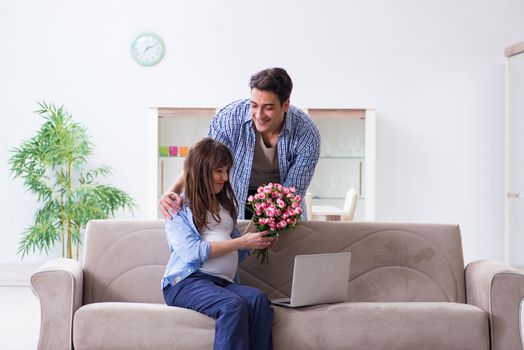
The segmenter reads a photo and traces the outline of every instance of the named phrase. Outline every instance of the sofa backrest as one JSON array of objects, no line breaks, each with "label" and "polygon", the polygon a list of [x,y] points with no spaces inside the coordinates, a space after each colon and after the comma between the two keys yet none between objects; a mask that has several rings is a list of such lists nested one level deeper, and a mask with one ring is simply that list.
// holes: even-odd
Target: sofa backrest
[{"label": "sofa backrest", "polygon": [[[279,241],[269,253],[269,264],[260,265],[260,261],[253,256],[242,263],[239,270],[241,282],[262,289],[272,297],[290,296],[294,255],[348,251],[352,252],[348,299],[352,301],[434,301],[465,302],[464,267],[459,226],[454,225],[398,223],[304,221],[295,229],[281,233]],[[163,303],[160,285],[169,253],[165,237],[163,220],[97,220],[90,222],[87,228],[83,262],[84,272],[84,303],[115,301]],[[248,222],[241,221],[238,225],[242,232]]]},{"label": "sofa backrest", "polygon": [[246,260],[241,266],[240,277],[242,282],[264,290],[272,297],[281,297],[290,295],[294,255],[350,251],[352,255],[348,293],[348,301],[426,301],[465,302],[464,266],[459,226],[454,225],[399,223],[306,221],[299,224],[296,229],[281,233],[279,241],[270,252],[268,264],[260,265],[260,261],[253,259]]},{"label": "sofa backrest", "polygon": [[164,228],[164,220],[93,220],[88,223],[85,236],[83,264],[84,278],[84,304],[111,301],[164,303],[160,288],[165,266],[169,258],[169,253]]}]

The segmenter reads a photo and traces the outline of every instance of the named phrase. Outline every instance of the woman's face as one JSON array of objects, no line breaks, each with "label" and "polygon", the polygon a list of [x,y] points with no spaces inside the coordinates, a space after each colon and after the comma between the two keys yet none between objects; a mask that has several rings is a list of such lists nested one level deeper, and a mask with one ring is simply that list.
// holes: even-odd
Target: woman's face
[{"label": "woman's face", "polygon": [[221,192],[224,186],[225,182],[229,181],[228,180],[228,173],[229,167],[227,166],[223,166],[212,170],[211,179],[214,193],[217,194]]}]

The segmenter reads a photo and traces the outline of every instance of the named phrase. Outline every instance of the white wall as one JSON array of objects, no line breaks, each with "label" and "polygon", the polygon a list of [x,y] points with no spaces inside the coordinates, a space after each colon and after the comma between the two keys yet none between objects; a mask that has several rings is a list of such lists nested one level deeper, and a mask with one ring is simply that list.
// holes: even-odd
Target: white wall
[{"label": "white wall", "polygon": [[[8,150],[33,135],[41,122],[33,113],[37,101],[52,101],[66,106],[76,120],[87,126],[96,146],[92,165],[108,164],[115,169],[110,182],[129,192],[141,206],[134,217],[143,217],[146,209],[146,109],[151,106],[217,106],[248,95],[247,81],[251,73],[269,66],[284,66],[294,79],[293,102],[297,105],[316,107],[371,107],[377,110],[377,219],[383,221],[449,222],[461,224],[466,261],[481,258],[503,259],[504,199],[504,48],[524,38],[524,0],[435,0],[245,1],[57,1],[0,1],[0,114],[3,126],[0,130],[0,264],[20,261],[15,253],[20,234],[30,223],[36,206],[34,197],[24,192],[21,182],[8,176]],[[159,65],[148,68],[137,66],[128,55],[132,37],[143,31],[154,31],[164,38],[167,54]],[[40,262],[47,257],[35,255],[23,261]]]}]

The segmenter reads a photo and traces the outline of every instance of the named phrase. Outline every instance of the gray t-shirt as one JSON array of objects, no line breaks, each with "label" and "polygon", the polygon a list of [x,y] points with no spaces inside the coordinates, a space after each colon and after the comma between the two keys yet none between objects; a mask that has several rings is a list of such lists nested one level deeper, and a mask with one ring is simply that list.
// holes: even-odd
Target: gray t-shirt
[{"label": "gray t-shirt", "polygon": [[279,167],[277,146],[269,147],[266,146],[260,133],[256,130],[256,143],[249,187],[250,190],[256,190],[261,184],[276,183],[280,183],[280,172]]}]

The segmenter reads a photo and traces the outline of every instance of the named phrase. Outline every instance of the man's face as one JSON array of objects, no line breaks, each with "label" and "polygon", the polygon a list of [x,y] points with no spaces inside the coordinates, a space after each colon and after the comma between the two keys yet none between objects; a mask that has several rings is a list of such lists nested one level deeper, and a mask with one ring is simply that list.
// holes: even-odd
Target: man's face
[{"label": "man's face", "polygon": [[280,133],[284,122],[284,116],[289,107],[289,99],[281,105],[277,95],[275,93],[268,91],[264,91],[253,88],[251,91],[251,101],[250,108],[252,119],[258,132],[262,133],[266,132],[273,133]]}]

